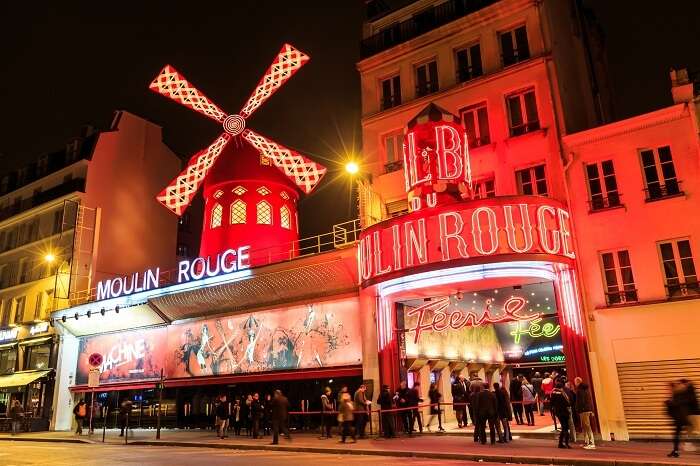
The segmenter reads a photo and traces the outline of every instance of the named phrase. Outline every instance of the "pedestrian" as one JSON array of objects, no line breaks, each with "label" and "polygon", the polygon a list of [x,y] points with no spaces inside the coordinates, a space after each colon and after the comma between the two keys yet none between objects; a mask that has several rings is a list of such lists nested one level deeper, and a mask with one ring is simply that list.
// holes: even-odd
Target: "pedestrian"
[{"label": "pedestrian", "polygon": [[[466,380],[468,398],[469,398],[473,388],[477,384],[481,384],[484,389],[483,380],[479,377],[477,372],[471,372],[468,382]],[[475,427],[473,408],[472,405],[468,403],[466,407],[470,418],[472,419],[472,423]]]},{"label": "pedestrian", "polygon": [[670,383],[670,397],[666,402],[667,412],[674,423],[673,450],[667,455],[670,457],[680,457],[679,449],[680,437],[684,429],[689,431],[691,426],[691,416],[698,414],[698,401],[695,392],[694,386],[686,379],[682,379],[678,381]]},{"label": "pedestrian", "polygon": [[580,418],[584,437],[584,449],[596,449],[592,427],[592,418],[594,415],[593,403],[591,394],[588,385],[583,381],[581,377],[575,377],[576,395],[575,410]]},{"label": "pedestrian", "polygon": [[495,426],[495,421],[497,414],[496,398],[494,393],[489,390],[481,384],[477,384],[473,385],[473,395],[473,409],[474,415],[477,421],[477,429],[476,439],[482,444],[486,443],[486,425],[488,422],[489,428],[490,444],[495,444],[496,437]]},{"label": "pedestrian", "polygon": [[22,419],[24,415],[21,404],[18,399],[13,399],[10,403],[9,415],[11,422],[11,431],[12,435],[16,435],[21,429]]},{"label": "pedestrian", "polygon": [[386,411],[393,409],[394,401],[388,385],[382,385],[382,389],[377,401],[381,411],[381,424],[384,438],[392,438],[396,436],[395,434],[394,425],[395,419],[393,413]]},{"label": "pedestrian", "polygon": [[345,392],[341,394],[340,402],[338,406],[339,413],[338,418],[342,430],[340,443],[346,443],[346,439],[349,435],[352,439],[352,443],[356,443],[356,435],[353,429],[354,415],[354,405],[348,392]]},{"label": "pedestrian", "polygon": [[523,422],[522,387],[522,381],[520,375],[514,376],[510,383],[510,393],[511,401],[515,419],[517,425],[521,425],[525,423]]},{"label": "pedestrian", "polygon": [[333,413],[334,409],[331,400],[331,388],[327,386],[324,390],[324,392],[321,396],[322,424],[322,438],[328,439],[332,438],[331,431],[333,422]]},{"label": "pedestrian", "polygon": [[431,383],[429,390],[428,395],[430,402],[430,416],[428,422],[426,426],[428,432],[431,432],[431,425],[436,416],[438,420],[438,430],[443,433],[445,430],[442,425],[441,419],[441,415],[440,400],[442,399],[442,395],[439,391],[436,383]]},{"label": "pedestrian", "polygon": [[219,399],[216,405],[215,409],[217,432],[217,436],[222,439],[226,438],[229,424],[229,406],[226,395],[222,395]]},{"label": "pedestrian", "polygon": [[530,380],[536,395],[536,402],[537,410],[540,416],[544,416],[544,392],[542,387],[543,381],[540,372],[535,372],[533,376]]},{"label": "pedestrian", "polygon": [[406,381],[401,381],[398,392],[397,402],[397,406],[400,410],[400,416],[403,422],[404,432],[409,435],[411,434],[413,421],[412,418],[412,409],[409,409],[409,400],[410,396]]},{"label": "pedestrian", "polygon": [[77,426],[75,433],[78,435],[82,435],[83,422],[87,414],[87,407],[85,402],[82,398],[74,408],[73,412]]},{"label": "pedestrian", "polygon": [[251,415],[252,395],[248,394],[245,398],[241,405],[241,417],[242,427],[245,428],[247,436],[251,436],[252,432],[252,420]]},{"label": "pedestrian", "polygon": [[337,400],[337,405],[339,406],[342,400],[342,398],[344,393],[348,393],[349,395],[349,390],[347,385],[343,385],[338,393]]},{"label": "pedestrian", "polygon": [[467,406],[466,404],[468,396],[468,388],[463,376],[458,375],[451,387],[451,392],[453,400],[453,409],[457,418],[458,428],[466,427],[468,423],[467,410]]},{"label": "pedestrian", "polygon": [[288,417],[289,403],[288,399],[284,396],[280,390],[275,390],[274,395],[271,401],[271,410],[272,432],[273,437],[272,444],[274,445],[278,444],[280,431],[283,433],[288,441],[292,441],[288,426]]},{"label": "pedestrian", "polygon": [[124,398],[120,404],[119,409],[119,416],[120,436],[124,436],[125,431],[126,429],[128,433],[128,428],[129,416],[131,412],[133,404],[128,398]]},{"label": "pedestrian", "polygon": [[418,406],[423,400],[420,395],[420,384],[417,380],[413,386],[408,392],[408,406],[414,408],[410,410],[410,426],[409,433],[414,433],[414,428],[415,422],[417,421],[420,433],[424,432],[423,431],[422,417]]},{"label": "pedestrian", "polygon": [[569,437],[571,442],[576,443],[577,441],[577,430],[576,426],[579,424],[578,419],[578,415],[575,409],[576,401],[576,394],[571,382],[566,376],[562,376],[561,379],[564,384],[564,390],[568,397],[570,402],[570,406],[569,410],[570,414],[569,421]]},{"label": "pedestrian", "polygon": [[233,406],[231,407],[231,411],[230,422],[232,422],[233,427],[235,436],[240,436],[242,420],[241,411],[240,399],[236,396]]},{"label": "pedestrian", "polygon": [[354,404],[357,411],[355,414],[355,418],[356,436],[362,439],[366,439],[365,430],[367,422],[367,412],[368,408],[371,403],[366,396],[366,385],[362,384],[356,391],[354,395]]},{"label": "pedestrian", "polygon": [[272,397],[269,393],[265,395],[265,400],[263,404],[263,418],[262,423],[263,431],[263,435],[269,435],[271,432],[271,423],[272,415],[271,411],[272,407]]},{"label": "pedestrian", "polygon": [[495,383],[493,385],[497,403],[497,416],[501,427],[499,430],[502,434],[501,440],[505,443],[512,441],[512,434],[510,430],[509,421],[512,420],[512,412],[510,400],[510,397],[505,387],[501,387],[499,383]]},{"label": "pedestrian", "polygon": [[552,411],[559,420],[561,427],[558,448],[572,448],[569,444],[569,430],[570,412],[571,404],[567,394],[564,390],[564,384],[561,380],[555,381],[555,386],[551,394],[551,399],[550,403]]},{"label": "pedestrian", "polygon": [[535,426],[534,414],[536,399],[536,394],[535,390],[533,386],[527,379],[523,377],[523,381],[521,386],[522,394],[522,401],[525,414],[526,421],[528,426]]},{"label": "pedestrian", "polygon": [[250,413],[252,429],[252,438],[257,439],[262,437],[259,432],[260,428],[260,422],[263,416],[263,407],[260,401],[259,393],[253,393],[250,408]]}]

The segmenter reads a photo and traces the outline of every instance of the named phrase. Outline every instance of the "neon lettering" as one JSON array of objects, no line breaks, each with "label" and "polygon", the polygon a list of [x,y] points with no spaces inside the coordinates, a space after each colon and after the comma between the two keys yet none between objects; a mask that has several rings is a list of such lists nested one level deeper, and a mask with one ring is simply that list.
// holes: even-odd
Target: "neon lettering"
[{"label": "neon lettering", "polygon": [[392,270],[391,266],[389,265],[383,268],[382,267],[382,253],[380,237],[380,232],[375,230],[374,235],[374,254],[376,275],[382,275],[391,272]]},{"label": "neon lettering", "polygon": [[[457,250],[459,253],[461,258],[468,258],[469,256],[466,242],[461,235],[464,226],[464,222],[461,216],[454,212],[444,212],[439,215],[440,234],[442,261],[451,260],[449,245],[449,240],[455,240],[457,243]],[[454,231],[449,231],[448,224],[448,219],[452,220],[454,227]]]},{"label": "neon lettering", "polygon": [[[495,213],[491,208],[485,207],[479,207],[472,214],[472,233],[474,241],[474,247],[479,254],[484,255],[492,255],[498,248],[498,233]],[[490,249],[484,249],[480,217],[480,213],[486,213],[488,222],[488,229],[490,244]]]},{"label": "neon lettering", "polygon": [[551,338],[557,335],[560,331],[560,325],[548,322],[543,325],[540,324],[543,318],[538,318],[528,322],[528,327],[522,327],[523,321],[518,321],[515,329],[509,333],[514,337],[514,343],[519,345],[522,335],[526,335],[532,338]]},{"label": "neon lettering", "polygon": [[[524,253],[530,251],[533,245],[532,228],[529,217],[527,204],[518,204],[521,221],[518,229],[520,234],[516,230],[513,218],[512,205],[507,205],[503,206],[508,244],[511,250],[518,253]],[[521,248],[518,244],[518,235],[522,238],[523,245]]]},{"label": "neon lettering", "polygon": [[[461,157],[462,147],[460,135],[456,129],[451,126],[443,125],[435,127],[435,132],[436,150],[438,158],[438,177],[443,180],[452,180],[461,178],[463,175],[463,162]],[[449,134],[450,144],[446,142],[445,134]],[[448,155],[450,159],[448,162]],[[448,169],[452,167],[451,171]]]},{"label": "neon lettering", "polygon": [[550,254],[557,254],[560,249],[560,232],[554,228],[551,233],[551,245],[550,242],[550,236],[547,232],[551,229],[547,225],[547,220],[544,214],[549,214],[554,220],[557,217],[555,208],[547,205],[542,205],[537,209],[538,225],[540,240],[540,247],[546,252]]},{"label": "neon lettering", "polygon": [[414,266],[414,252],[417,257],[419,263],[423,264],[427,262],[427,243],[425,219],[421,218],[416,221],[417,225],[417,232],[412,222],[408,222],[404,223],[404,227],[406,247],[406,266]]}]

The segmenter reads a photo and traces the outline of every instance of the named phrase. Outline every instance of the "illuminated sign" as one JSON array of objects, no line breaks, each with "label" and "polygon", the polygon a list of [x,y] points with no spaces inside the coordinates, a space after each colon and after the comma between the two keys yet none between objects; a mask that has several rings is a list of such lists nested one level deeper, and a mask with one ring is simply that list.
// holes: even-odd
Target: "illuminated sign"
[{"label": "illuminated sign", "polygon": [[542,319],[540,318],[529,321],[527,327],[523,327],[523,321],[518,321],[515,329],[510,333],[514,338],[514,343],[519,344],[523,335],[533,338],[551,338],[557,335],[560,331],[560,325],[549,322],[542,324]]},{"label": "illuminated sign", "polygon": [[29,332],[31,336],[38,334],[43,333],[48,331],[49,327],[49,323],[47,322],[41,322],[33,325],[29,328]]},{"label": "illuminated sign", "polygon": [[563,350],[563,345],[559,344],[560,345],[555,345],[539,347],[538,348],[530,349],[524,352],[524,356],[530,356],[542,353],[548,353],[556,351],[560,351]]},{"label": "illuminated sign", "polygon": [[[207,277],[211,277],[221,274],[226,274],[250,268],[249,246],[243,246],[236,249],[228,249],[214,257],[200,258],[180,261],[178,267],[177,283],[182,283]],[[103,280],[97,284],[97,300],[119,297],[154,289],[159,287],[161,273],[159,268],[145,270],[141,273],[137,272],[131,275]]]},{"label": "illuminated sign", "polygon": [[17,339],[19,330],[16,326],[15,328],[6,329],[4,330],[0,330],[0,342],[8,341]]},{"label": "illuminated sign", "polygon": [[415,212],[371,226],[362,232],[358,252],[358,259],[360,281],[364,284],[373,279],[382,280],[390,278],[401,271],[428,264],[498,255],[541,254],[560,256],[566,260],[574,258],[570,214],[559,202],[546,198],[530,196],[494,198],[476,201],[468,201]]}]

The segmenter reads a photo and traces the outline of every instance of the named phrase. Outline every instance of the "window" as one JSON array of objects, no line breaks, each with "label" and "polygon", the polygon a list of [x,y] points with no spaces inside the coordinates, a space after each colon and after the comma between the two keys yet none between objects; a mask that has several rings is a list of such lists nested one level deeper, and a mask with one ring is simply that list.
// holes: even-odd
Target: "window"
[{"label": "window", "polygon": [[590,209],[593,211],[620,206],[620,199],[612,160],[608,160],[601,162],[586,164],[586,175],[588,180]]},{"label": "window", "polygon": [[416,81],[416,96],[421,97],[439,91],[437,69],[437,61],[431,61],[429,62],[415,67]]},{"label": "window", "polygon": [[0,328],[4,328],[9,326],[11,310],[11,301],[12,300],[8,299],[4,301],[0,300]]},{"label": "window", "polygon": [[260,195],[265,196],[269,194],[270,194],[271,191],[266,187],[264,186],[262,186],[258,188],[257,191]]},{"label": "window", "polygon": [[63,211],[62,209],[55,212],[54,211],[53,227],[52,234],[56,234],[62,231],[63,217]]},{"label": "window", "polygon": [[286,199],[284,200],[289,200],[290,198],[289,194],[285,191],[281,191],[280,194],[281,198]]},{"label": "window", "polygon": [[384,136],[384,144],[386,159],[385,169],[387,173],[401,169],[403,165],[403,132],[395,132],[388,135]]},{"label": "window", "polygon": [[509,121],[510,136],[516,136],[524,134],[528,132],[535,131],[540,128],[538,117],[535,93],[533,87],[519,92],[508,95],[506,99],[508,111]]},{"label": "window", "polygon": [[47,369],[49,366],[49,361],[51,346],[50,344],[44,344],[42,345],[38,345],[28,346],[26,350],[29,352],[25,366],[25,370],[36,370]]},{"label": "window", "polygon": [[245,224],[247,220],[246,204],[243,200],[238,199],[231,204],[230,211],[230,224]]},{"label": "window", "polygon": [[222,226],[222,221],[223,209],[221,205],[217,203],[212,209],[211,220],[211,228],[216,228]]},{"label": "window", "polygon": [[244,188],[245,187],[238,185],[240,186],[236,186],[232,191],[234,194],[239,195],[239,196],[243,194],[248,191]]},{"label": "window", "polygon": [[271,206],[268,202],[264,201],[260,201],[257,205],[257,224],[265,224],[272,225],[272,210]]},{"label": "window", "polygon": [[189,232],[190,230],[191,217],[189,212],[184,212],[178,219],[178,230],[180,231]]},{"label": "window", "polygon": [[213,197],[216,199],[220,199],[223,195],[224,194],[223,190],[218,190],[214,193]]},{"label": "window", "polygon": [[457,82],[465,82],[483,74],[480,47],[479,43],[456,51]]},{"label": "window", "polygon": [[0,351],[0,374],[9,374],[14,372],[16,367],[17,355],[17,347],[13,348],[7,349]]},{"label": "window", "polygon": [[607,305],[611,305],[637,301],[637,292],[634,281],[631,264],[628,251],[624,250],[602,253],[601,258],[606,289],[605,293]]},{"label": "window", "polygon": [[23,318],[24,310],[25,306],[26,298],[25,296],[21,296],[15,298],[14,318],[11,323],[18,323],[22,322]]},{"label": "window", "polygon": [[46,306],[46,301],[45,292],[41,291],[37,293],[35,309],[32,318],[27,320],[41,320],[45,314]]},{"label": "window", "polygon": [[282,206],[280,210],[280,224],[283,228],[290,229],[291,227],[291,217],[289,209],[285,206]]},{"label": "window", "polygon": [[495,197],[495,182],[494,178],[485,179],[479,180],[473,183],[472,198],[475,199],[482,199],[486,198]]},{"label": "window", "polygon": [[516,171],[516,180],[519,194],[524,195],[537,195],[546,196],[548,193],[545,172],[545,165],[539,165],[522,170]]},{"label": "window", "polygon": [[388,217],[392,218],[400,216],[408,213],[409,209],[408,200],[406,199],[399,199],[399,200],[388,202],[386,204],[386,208]]},{"label": "window", "polygon": [[488,115],[486,103],[484,102],[466,108],[460,112],[461,118],[467,134],[469,148],[482,146],[490,143],[490,137]]},{"label": "window", "polygon": [[500,33],[501,50],[503,65],[508,66],[520,62],[529,58],[530,54],[526,28],[525,26],[521,26],[512,30]]},{"label": "window", "polygon": [[401,99],[400,76],[397,75],[381,81],[381,109],[383,110],[395,107],[401,104]]},{"label": "window", "polygon": [[20,258],[18,264],[18,273],[17,271],[18,279],[18,284],[25,283],[29,280],[30,271],[31,267],[26,258]]},{"label": "window", "polygon": [[670,146],[663,146],[654,150],[650,149],[641,151],[641,157],[646,187],[645,189],[647,201],[659,199],[670,196],[682,194],[676,174],[671,154]]},{"label": "window", "polygon": [[698,282],[691,249],[690,241],[687,239],[683,239],[659,243],[659,248],[665,279],[668,297],[684,296],[698,293]]},{"label": "window", "polygon": [[260,165],[265,166],[271,166],[271,159],[267,156],[261,153],[260,154]]}]

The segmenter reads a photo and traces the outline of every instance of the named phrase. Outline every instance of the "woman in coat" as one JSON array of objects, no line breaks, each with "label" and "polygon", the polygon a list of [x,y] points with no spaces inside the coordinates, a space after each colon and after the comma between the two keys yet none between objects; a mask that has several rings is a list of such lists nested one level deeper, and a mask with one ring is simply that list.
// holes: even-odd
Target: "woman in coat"
[{"label": "woman in coat", "polygon": [[558,448],[572,448],[569,444],[569,427],[571,402],[564,389],[564,384],[560,379],[555,383],[555,387],[552,391],[550,400],[551,408],[556,416],[560,420],[561,428],[559,438]]},{"label": "woman in coat", "polygon": [[354,410],[354,406],[349,393],[346,392],[341,395],[341,401],[338,409],[339,413],[338,417],[342,427],[341,443],[345,443],[348,436],[352,436],[352,443],[356,443],[356,436],[352,426],[353,426],[354,416],[353,412]]},{"label": "woman in coat", "polygon": [[499,435],[504,444],[512,440],[512,435],[509,424],[512,419],[512,411],[510,397],[505,387],[501,387],[499,383],[494,383],[493,385],[497,403],[497,416],[500,426],[496,425],[499,427]]},{"label": "woman in coat", "polygon": [[439,403],[442,398],[442,395],[437,388],[437,383],[431,383],[429,390],[428,395],[430,402],[430,416],[428,421],[426,427],[429,432],[431,431],[430,427],[435,417],[437,416],[438,422],[438,428],[440,432],[444,432],[446,430],[442,427],[441,418],[441,411]]}]

